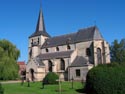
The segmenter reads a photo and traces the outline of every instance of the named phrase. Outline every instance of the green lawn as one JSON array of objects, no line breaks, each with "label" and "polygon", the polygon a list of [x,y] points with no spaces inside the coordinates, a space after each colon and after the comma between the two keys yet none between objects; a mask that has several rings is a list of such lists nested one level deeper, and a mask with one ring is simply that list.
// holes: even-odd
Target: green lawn
[{"label": "green lawn", "polygon": [[24,84],[22,87],[20,83],[10,84],[2,84],[3,87],[5,92],[3,93],[6,94],[77,94],[81,93],[83,85],[82,86],[81,82],[74,82],[74,86],[73,84],[74,88],[72,90],[71,86],[72,88],[71,82],[62,82],[61,85],[61,89],[63,90],[62,93],[60,93],[58,92],[59,88],[59,85],[45,85],[44,89],[42,89],[42,87],[41,82],[34,82],[36,83],[31,82],[30,85],[30,87],[27,87],[27,83],[24,83]]}]

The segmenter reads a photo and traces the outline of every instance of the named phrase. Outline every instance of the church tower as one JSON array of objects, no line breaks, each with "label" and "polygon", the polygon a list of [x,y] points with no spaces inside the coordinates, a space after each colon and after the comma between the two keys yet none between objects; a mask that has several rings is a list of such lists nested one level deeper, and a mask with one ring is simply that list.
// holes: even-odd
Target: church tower
[{"label": "church tower", "polygon": [[39,14],[39,15],[37,23],[35,32],[30,36],[29,37],[29,48],[28,46],[29,54],[29,60],[32,58],[36,57],[39,53],[40,55],[40,47],[42,46],[46,39],[50,37],[50,36],[46,31],[44,21],[42,10],[41,8]]}]

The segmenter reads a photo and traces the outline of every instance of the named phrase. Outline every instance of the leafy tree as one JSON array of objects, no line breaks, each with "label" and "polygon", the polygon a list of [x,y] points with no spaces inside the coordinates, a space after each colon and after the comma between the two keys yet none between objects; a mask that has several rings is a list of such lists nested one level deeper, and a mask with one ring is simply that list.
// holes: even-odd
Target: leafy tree
[{"label": "leafy tree", "polygon": [[18,69],[17,60],[20,54],[20,52],[16,47],[15,45],[14,45],[10,42],[6,40],[0,40],[0,80],[9,80],[16,79],[18,76]]},{"label": "leafy tree", "polygon": [[111,55],[111,61],[114,62],[125,62],[125,39],[121,39],[121,40],[119,43],[118,40],[114,40],[114,41],[110,47]]}]

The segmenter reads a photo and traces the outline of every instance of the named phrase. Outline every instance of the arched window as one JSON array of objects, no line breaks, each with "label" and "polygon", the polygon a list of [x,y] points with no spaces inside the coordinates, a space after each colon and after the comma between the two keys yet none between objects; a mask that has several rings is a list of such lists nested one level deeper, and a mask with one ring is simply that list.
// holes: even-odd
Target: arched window
[{"label": "arched window", "polygon": [[101,49],[99,48],[97,48],[97,62],[98,64],[102,64],[102,60]]},{"label": "arched window", "polygon": [[67,50],[70,50],[71,49],[70,45],[67,45]]},{"label": "arched window", "polygon": [[53,66],[51,61],[49,59],[48,64],[48,71],[51,72],[52,72],[52,66]]},{"label": "arched window", "polygon": [[59,51],[59,47],[56,47],[56,51]]},{"label": "arched window", "polygon": [[38,39],[38,45],[39,43],[39,37]]},{"label": "arched window", "polygon": [[31,59],[32,55],[32,47],[29,52],[29,56]]},{"label": "arched window", "polygon": [[86,54],[87,56],[91,56],[91,52],[90,48],[87,48],[86,50]]},{"label": "arched window", "polygon": [[31,45],[32,47],[33,44],[33,40],[32,38]]},{"label": "arched window", "polygon": [[49,52],[48,48],[46,48],[46,52]]},{"label": "arched window", "polygon": [[65,62],[62,58],[61,60],[60,65],[60,70],[65,70]]}]

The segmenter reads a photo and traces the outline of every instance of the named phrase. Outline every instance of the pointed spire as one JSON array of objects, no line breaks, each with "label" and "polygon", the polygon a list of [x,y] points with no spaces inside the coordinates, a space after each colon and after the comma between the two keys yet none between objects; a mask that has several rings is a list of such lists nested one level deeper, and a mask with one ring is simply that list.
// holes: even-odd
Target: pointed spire
[{"label": "pointed spire", "polygon": [[43,31],[45,31],[46,33],[44,22],[43,14],[42,13],[42,9],[40,9],[38,21],[37,20],[36,32]]},{"label": "pointed spire", "polygon": [[42,35],[47,37],[51,37],[50,36],[46,31],[44,21],[43,12],[42,14],[42,9],[40,9],[39,15],[37,23],[36,30],[30,37],[33,37]]}]

